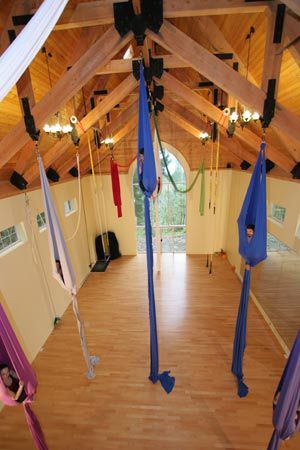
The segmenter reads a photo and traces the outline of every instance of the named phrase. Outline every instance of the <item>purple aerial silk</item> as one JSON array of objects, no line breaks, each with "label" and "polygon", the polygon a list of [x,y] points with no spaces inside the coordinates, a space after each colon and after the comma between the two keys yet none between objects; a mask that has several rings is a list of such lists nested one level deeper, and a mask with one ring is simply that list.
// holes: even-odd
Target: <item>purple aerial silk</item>
[{"label": "purple aerial silk", "polygon": [[268,446],[268,450],[277,450],[281,441],[290,437],[300,429],[300,419],[297,424],[295,419],[300,403],[300,330],[299,330],[287,362],[276,392],[275,396],[279,394],[273,415],[273,419],[274,431],[270,442]]},{"label": "purple aerial silk", "polygon": [[[0,305],[0,364],[6,364],[15,371],[19,379],[24,381],[24,388],[27,396],[23,403],[22,402],[27,422],[34,441],[38,450],[48,450],[41,427],[37,418],[31,408],[30,403],[33,401],[37,386],[37,381],[36,376],[20,345],[1,304]],[[6,388],[0,376],[0,399],[6,406],[14,406],[21,405],[17,401],[13,400],[8,393]]]}]

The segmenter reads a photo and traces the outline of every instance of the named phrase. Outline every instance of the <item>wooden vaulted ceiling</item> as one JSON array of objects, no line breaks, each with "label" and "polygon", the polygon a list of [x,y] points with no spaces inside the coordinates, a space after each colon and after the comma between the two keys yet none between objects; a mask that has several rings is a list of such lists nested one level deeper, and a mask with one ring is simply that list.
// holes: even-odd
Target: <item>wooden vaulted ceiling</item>
[{"label": "wooden vaulted ceiling", "polygon": [[[157,82],[165,86],[164,111],[158,115],[161,138],[181,151],[192,169],[196,169],[204,157],[206,167],[210,167],[210,144],[202,146],[198,138],[200,130],[206,127],[208,119],[224,122],[221,111],[212,105],[212,90],[199,90],[198,82],[209,79],[224,90],[224,98],[232,102],[236,96],[243,105],[262,107],[265,94],[266,77],[279,76],[276,116],[267,131],[268,157],[277,164],[271,175],[292,179],[290,171],[300,159],[300,44],[299,40],[300,20],[297,9],[292,2],[286,1],[287,7],[283,42],[275,48],[269,37],[277,1],[245,2],[241,0],[164,0],[164,12],[165,22],[158,35],[148,31],[143,48],[138,48],[131,33],[122,39],[113,28],[113,0],[88,1],[70,0],[61,18],[45,44],[46,50],[52,55],[49,61],[52,89],[50,87],[45,54],[40,52],[31,64],[27,73],[0,104],[0,198],[21,192],[10,184],[9,179],[14,170],[24,176],[30,189],[38,186],[38,173],[33,144],[25,133],[19,97],[31,91],[31,106],[37,125],[41,128],[49,112],[55,113],[55,109],[63,110],[69,115],[75,113],[83,125],[77,129],[82,138],[79,149],[82,176],[90,171],[86,130],[95,125],[102,129],[102,135],[111,134],[115,137],[114,155],[119,164],[125,164],[133,158],[137,149],[137,102],[138,84],[132,74],[131,61],[121,59],[131,42],[136,58],[142,52],[147,60],[147,49],[151,49],[152,56],[164,56],[164,66],[169,68]],[[226,167],[229,162],[236,169],[244,158],[253,165],[258,150],[262,132],[259,124],[252,124],[244,130],[238,128],[233,138],[227,138],[225,122],[220,128],[220,167]],[[75,165],[75,148],[68,136],[58,142],[41,132],[40,148],[46,167],[55,167],[62,181],[69,178],[68,170]],[[0,51],[4,51],[8,44],[7,30],[12,28],[12,15],[33,13],[41,1],[0,0]],[[101,173],[109,171],[108,151],[102,147],[98,153],[93,145],[94,158],[101,160]],[[234,59],[220,63],[210,55],[217,52],[234,53]],[[246,73],[248,48],[246,38],[251,26],[256,29],[252,38],[247,80]],[[95,89],[108,91],[108,95],[96,97],[97,107],[91,112],[90,99]],[[232,64],[235,60],[239,65],[239,74],[233,73]],[[139,1],[133,0],[135,11],[139,12]],[[106,124],[106,115],[110,112],[110,123]],[[201,56],[207,49],[211,54]],[[282,61],[278,55],[282,49]]]}]

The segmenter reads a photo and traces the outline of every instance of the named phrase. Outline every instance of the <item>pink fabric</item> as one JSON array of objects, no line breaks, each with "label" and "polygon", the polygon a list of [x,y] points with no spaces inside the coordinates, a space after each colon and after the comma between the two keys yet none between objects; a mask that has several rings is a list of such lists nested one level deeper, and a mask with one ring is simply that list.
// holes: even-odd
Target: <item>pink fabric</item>
[{"label": "pink fabric", "polygon": [[[1,304],[0,305],[0,364],[6,364],[15,371],[19,379],[24,381],[24,386],[27,397],[23,403],[23,405],[27,421],[35,443],[38,450],[47,450],[47,446],[38,420],[31,409],[30,404],[36,391],[37,385],[37,381],[36,376],[20,345]],[[21,405],[10,397],[4,384],[0,376],[0,399],[6,406],[14,406]]]}]

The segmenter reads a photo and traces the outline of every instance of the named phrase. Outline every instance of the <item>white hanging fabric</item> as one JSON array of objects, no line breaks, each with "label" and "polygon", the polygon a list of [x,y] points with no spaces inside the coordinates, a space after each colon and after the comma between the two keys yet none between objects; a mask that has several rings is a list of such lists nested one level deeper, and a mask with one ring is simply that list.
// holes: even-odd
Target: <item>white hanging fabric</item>
[{"label": "white hanging fabric", "polygon": [[45,42],[53,29],[69,0],[44,0],[42,4],[29,22],[7,49],[0,58],[0,72],[1,76],[0,85],[0,102],[7,95],[31,63],[34,58]]}]

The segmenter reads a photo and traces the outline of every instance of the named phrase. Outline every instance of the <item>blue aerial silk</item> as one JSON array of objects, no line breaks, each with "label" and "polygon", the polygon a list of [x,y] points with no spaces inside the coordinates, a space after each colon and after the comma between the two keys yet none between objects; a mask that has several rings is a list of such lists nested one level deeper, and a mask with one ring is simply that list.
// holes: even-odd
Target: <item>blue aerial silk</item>
[{"label": "blue aerial silk", "polygon": [[[175,378],[170,376],[168,370],[160,374],[159,369],[158,342],[157,333],[156,314],[153,275],[153,257],[152,234],[149,199],[153,193],[156,187],[157,180],[150,122],[145,82],[142,63],[140,69],[139,109],[138,132],[138,144],[137,167],[140,187],[144,194],[144,209],[146,242],[147,262],[148,282],[149,313],[150,325],[150,353],[151,363],[149,379],[155,384],[159,379],[162,386],[167,393],[171,392],[175,383]],[[141,157],[142,153],[144,157],[143,162]]]},{"label": "blue aerial silk", "polygon": [[[267,223],[266,200],[266,175],[265,152],[265,142],[262,142],[256,163],[238,220],[239,238],[239,253],[245,259],[246,263],[252,267],[267,258]],[[250,286],[250,270],[245,269],[235,332],[232,365],[231,369],[233,373],[237,378],[238,386],[238,396],[245,397],[248,393],[248,388],[243,381],[243,359],[246,342],[247,315]],[[246,229],[248,225],[255,225],[254,235],[250,240],[247,236]]]},{"label": "blue aerial silk", "polygon": [[279,447],[280,441],[289,438],[300,429],[300,329],[298,332],[283,373],[275,395],[277,402],[274,406],[273,419],[274,431],[272,437],[268,446],[268,450],[277,450]]}]

